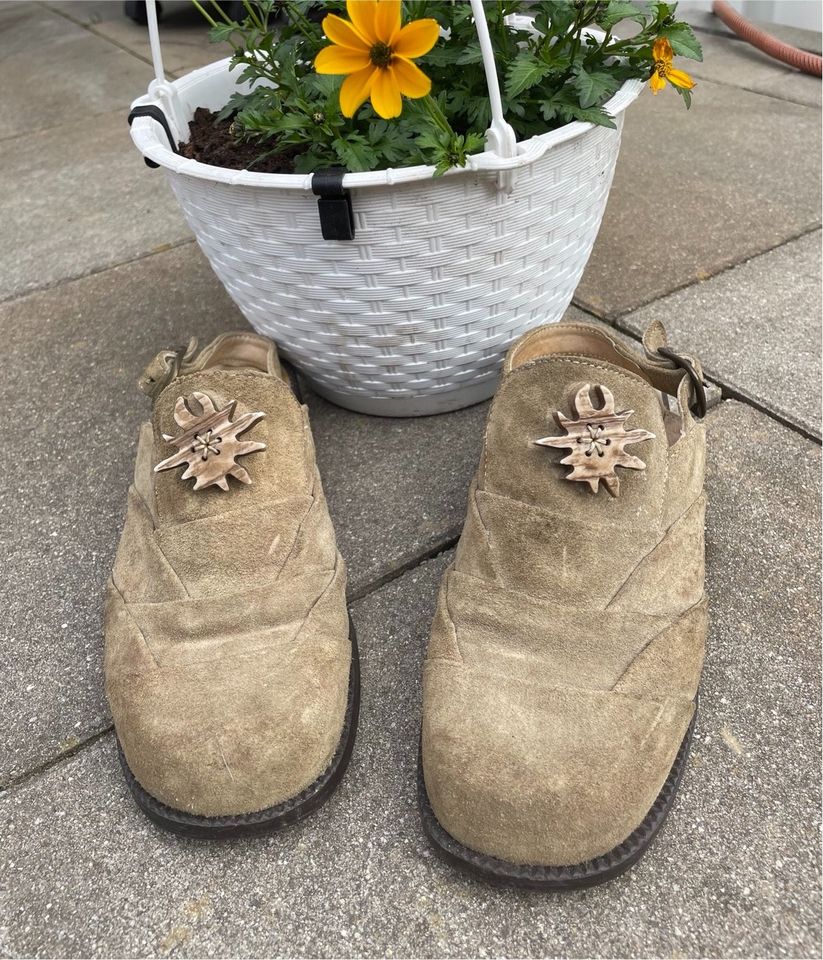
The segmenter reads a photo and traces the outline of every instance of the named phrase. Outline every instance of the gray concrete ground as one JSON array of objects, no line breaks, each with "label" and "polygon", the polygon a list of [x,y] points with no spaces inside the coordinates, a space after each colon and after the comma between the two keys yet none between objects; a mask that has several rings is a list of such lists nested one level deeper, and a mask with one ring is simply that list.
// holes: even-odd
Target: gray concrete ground
[{"label": "gray concrete ground", "polygon": [[[0,520],[4,553],[0,632],[0,956],[302,956],[803,957],[820,955],[820,185],[820,83],[772,63],[732,38],[709,17],[697,16],[707,54],[690,114],[673,97],[644,95],[628,114],[623,148],[604,225],[570,313],[607,322],[631,339],[655,316],[668,324],[675,343],[700,355],[716,384],[711,414],[707,559],[712,621],[697,737],[682,793],[660,838],[638,868],[609,886],[562,897],[517,893],[466,880],[433,858],[422,838],[414,798],[420,667],[437,582],[462,523],[467,484],[476,463],[486,406],[421,420],[383,420],[351,414],[308,395],[318,455],[339,539],[350,568],[352,611],[362,642],[364,709],[352,765],[339,793],[305,824],[257,841],[203,845],[176,840],[154,829],[135,811],[118,772],[101,681],[100,594],[116,548],[137,428],[148,407],[133,383],[157,349],[244,324],[195,246],[159,172],[148,172],[127,137],[125,109],[151,78],[144,32],[122,17],[120,3],[0,3],[0,326],[3,348]],[[187,8],[171,4],[164,32],[169,68],[178,74],[216,56]],[[805,46],[819,49],[819,37],[799,35]]]}]

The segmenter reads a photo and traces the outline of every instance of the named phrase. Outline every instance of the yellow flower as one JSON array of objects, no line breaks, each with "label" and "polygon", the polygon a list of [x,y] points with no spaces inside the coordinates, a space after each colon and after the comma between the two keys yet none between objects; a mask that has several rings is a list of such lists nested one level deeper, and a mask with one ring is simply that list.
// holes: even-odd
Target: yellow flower
[{"label": "yellow flower", "polygon": [[428,52],[439,39],[438,22],[430,18],[413,21],[401,27],[401,0],[347,0],[347,11],[351,22],[330,13],[323,21],[323,31],[333,45],[321,50],[314,61],[318,74],[347,74],[340,91],[340,105],[344,116],[351,117],[369,97],[375,112],[385,120],[399,116],[402,109],[401,95],[417,99],[430,93],[431,81],[411,60]]},{"label": "yellow flower", "polygon": [[661,37],[656,40],[653,47],[653,58],[654,62],[653,71],[650,80],[650,84],[652,91],[655,95],[666,86],[666,80],[677,86],[689,90],[694,87],[695,83],[689,75],[683,71],[674,68],[672,64],[674,55],[669,40]]}]

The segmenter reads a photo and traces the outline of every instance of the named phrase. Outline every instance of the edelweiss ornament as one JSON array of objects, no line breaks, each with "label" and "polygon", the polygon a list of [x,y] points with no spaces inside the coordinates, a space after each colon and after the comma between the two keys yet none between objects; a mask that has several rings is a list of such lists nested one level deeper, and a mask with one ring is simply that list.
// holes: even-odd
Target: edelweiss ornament
[{"label": "edelweiss ornament", "polygon": [[575,469],[564,478],[571,481],[588,482],[592,492],[597,493],[601,479],[611,495],[617,497],[619,493],[619,479],[615,472],[616,465],[638,470],[645,469],[646,464],[637,457],[627,453],[624,448],[628,445],[655,438],[655,434],[643,429],[625,430],[625,422],[634,414],[633,410],[615,412],[615,400],[610,390],[602,385],[595,385],[603,399],[603,406],[595,409],[591,397],[592,384],[585,384],[578,391],[573,402],[573,408],[577,419],[569,419],[559,410],[556,414],[557,421],[567,432],[567,436],[541,438],[533,442],[539,445],[558,448],[570,448],[572,452],[559,462]]},{"label": "edelweiss ornament", "polygon": [[[185,464],[189,464],[181,479],[195,478],[194,491],[215,485],[224,490],[229,490],[227,477],[231,475],[244,484],[251,484],[251,479],[247,471],[235,462],[237,457],[264,450],[266,445],[260,442],[237,440],[238,435],[247,430],[266,415],[262,412],[247,413],[232,421],[236,401],[230,401],[218,411],[209,397],[201,392],[193,392],[190,397],[179,397],[174,407],[174,420],[185,432],[176,437],[163,433],[163,439],[177,447],[178,452],[154,466],[154,472],[172,469]],[[202,415],[195,415],[190,407],[192,398],[202,407]]]}]

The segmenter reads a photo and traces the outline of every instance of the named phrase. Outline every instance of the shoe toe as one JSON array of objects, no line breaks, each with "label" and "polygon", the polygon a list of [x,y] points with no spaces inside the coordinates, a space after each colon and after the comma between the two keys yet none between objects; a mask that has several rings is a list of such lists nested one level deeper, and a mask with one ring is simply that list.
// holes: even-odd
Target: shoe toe
[{"label": "shoe toe", "polygon": [[694,706],[686,699],[645,700],[608,691],[554,688],[538,681],[529,685],[473,671],[455,663],[431,661],[426,665],[422,754],[426,790],[435,816],[447,832],[468,848],[516,864],[551,866],[579,865],[611,851],[640,826],[664,784],[691,721]]},{"label": "shoe toe", "polygon": [[232,658],[188,667],[181,671],[159,670],[133,679],[110,682],[109,691],[118,734],[128,766],[143,789],[169,807],[199,816],[217,817],[259,812],[296,796],[321,775],[331,761],[340,740],[346,712],[349,658],[304,644],[297,651],[269,650],[239,660]]}]

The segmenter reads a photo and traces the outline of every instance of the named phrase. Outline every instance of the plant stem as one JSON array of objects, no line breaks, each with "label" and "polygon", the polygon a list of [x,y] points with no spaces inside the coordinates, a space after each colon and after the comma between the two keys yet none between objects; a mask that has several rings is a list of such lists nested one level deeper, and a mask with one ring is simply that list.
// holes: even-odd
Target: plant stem
[{"label": "plant stem", "polygon": [[192,0],[193,4],[196,8],[212,27],[216,27],[217,23],[205,9],[198,0]]},{"label": "plant stem", "polygon": [[289,16],[294,22],[304,37],[316,46],[317,42],[317,38],[313,31],[310,23],[293,3],[288,3],[286,8]]},{"label": "plant stem", "polygon": [[456,136],[454,130],[434,99],[430,94],[422,98],[422,102],[433,121],[440,129],[451,137]]}]

